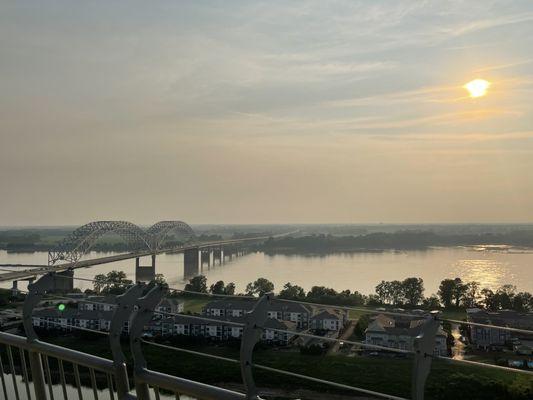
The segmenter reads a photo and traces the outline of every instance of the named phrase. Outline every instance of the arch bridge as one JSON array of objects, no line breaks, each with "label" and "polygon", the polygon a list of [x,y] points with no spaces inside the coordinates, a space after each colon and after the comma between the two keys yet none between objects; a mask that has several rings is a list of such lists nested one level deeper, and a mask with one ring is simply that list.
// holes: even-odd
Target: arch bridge
[{"label": "arch bridge", "polygon": [[177,232],[183,234],[187,240],[195,237],[195,233],[189,225],[182,221],[160,221],[145,230],[135,224],[125,221],[96,221],[83,225],[75,230],[48,253],[48,264],[53,265],[60,261],[64,261],[76,263],[86,254],[91,250],[101,237],[110,234],[115,234],[122,238],[127,245],[129,251],[149,251],[154,252],[160,250],[165,240],[171,232]]},{"label": "arch bridge", "polygon": [[[74,269],[83,268],[130,259],[135,259],[135,281],[149,281],[154,279],[156,274],[156,255],[166,253],[184,253],[183,259],[184,277],[189,278],[198,274],[205,265],[209,268],[221,265],[226,261],[247,253],[248,244],[266,240],[273,236],[262,236],[206,242],[199,242],[192,228],[186,223],[182,221],[159,221],[147,229],[126,221],[97,221],[86,224],[76,229],[48,253],[48,264],[40,266],[26,266],[32,268],[0,274],[0,281],[13,281],[13,291],[17,290],[17,282],[23,280],[33,281],[37,276],[56,271],[56,290],[68,291],[73,289],[73,281]],[[112,234],[118,236],[126,245],[129,252],[115,255],[88,259],[81,259],[94,248],[100,238]],[[151,265],[141,265],[141,258],[151,256]],[[7,263],[1,266],[13,266]]]}]

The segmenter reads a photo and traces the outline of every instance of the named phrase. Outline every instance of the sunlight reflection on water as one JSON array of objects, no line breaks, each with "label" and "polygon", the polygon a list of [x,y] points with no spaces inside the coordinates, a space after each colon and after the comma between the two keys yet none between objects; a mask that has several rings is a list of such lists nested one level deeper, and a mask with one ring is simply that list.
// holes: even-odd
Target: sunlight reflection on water
[{"label": "sunlight reflection on water", "polygon": [[461,277],[464,282],[475,281],[479,282],[483,288],[487,288],[494,290],[507,283],[515,282],[515,276],[512,272],[512,264],[493,259],[463,259],[457,261],[453,266],[453,271],[452,275]]}]

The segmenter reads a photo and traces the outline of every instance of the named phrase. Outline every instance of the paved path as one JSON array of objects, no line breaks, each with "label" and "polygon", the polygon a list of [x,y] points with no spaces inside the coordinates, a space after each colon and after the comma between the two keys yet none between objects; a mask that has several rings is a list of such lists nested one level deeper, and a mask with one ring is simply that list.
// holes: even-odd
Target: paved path
[{"label": "paved path", "polygon": [[[353,334],[357,321],[358,320],[349,320],[348,323],[343,332],[339,337],[340,340],[346,340]],[[334,353],[339,351],[340,347],[340,342],[335,342],[329,349],[326,355],[330,355]]]}]

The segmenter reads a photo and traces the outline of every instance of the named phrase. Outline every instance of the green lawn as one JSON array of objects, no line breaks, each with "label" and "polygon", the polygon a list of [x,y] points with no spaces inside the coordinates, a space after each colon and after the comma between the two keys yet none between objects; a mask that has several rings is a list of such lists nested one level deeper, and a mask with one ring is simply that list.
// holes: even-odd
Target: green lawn
[{"label": "green lawn", "polygon": [[[254,354],[254,362],[260,364],[359,387],[405,397],[410,397],[412,363],[410,359],[353,357],[338,354],[334,356],[320,356],[302,355],[296,351],[273,350],[275,349],[257,349]],[[523,374],[504,372],[441,362],[434,362],[427,386],[427,399],[478,399],[489,400],[504,399],[525,400],[533,397],[533,379]],[[149,367],[155,370],[211,384],[241,383],[239,365],[181,352],[170,354],[169,350],[147,345],[144,348]],[[254,374],[258,385],[263,387],[304,388],[324,392],[340,392],[324,385],[265,371],[256,370]],[[47,338],[57,344],[110,358],[106,338],[82,342],[73,337]],[[238,359],[238,348],[234,347],[207,345],[187,345],[190,349]]]},{"label": "green lawn", "polygon": [[197,313],[201,313],[203,307],[212,299],[207,296],[198,296],[194,297],[190,296],[183,296],[178,299],[185,301],[184,308],[185,312]]}]

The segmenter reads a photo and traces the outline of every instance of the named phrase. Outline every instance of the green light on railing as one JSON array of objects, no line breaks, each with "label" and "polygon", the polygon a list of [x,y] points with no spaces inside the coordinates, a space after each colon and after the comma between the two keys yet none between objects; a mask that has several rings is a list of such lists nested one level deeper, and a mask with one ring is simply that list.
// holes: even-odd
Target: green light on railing
[{"label": "green light on railing", "polygon": [[60,312],[64,311],[66,309],[66,305],[62,303],[57,306],[57,307]]}]

